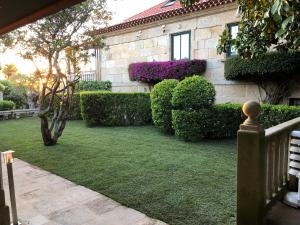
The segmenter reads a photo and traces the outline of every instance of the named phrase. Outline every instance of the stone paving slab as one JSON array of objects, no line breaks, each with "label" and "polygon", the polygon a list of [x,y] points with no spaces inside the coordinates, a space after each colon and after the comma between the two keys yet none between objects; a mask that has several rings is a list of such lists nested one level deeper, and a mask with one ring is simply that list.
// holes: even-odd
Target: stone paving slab
[{"label": "stone paving slab", "polygon": [[[128,208],[109,198],[103,195],[81,186],[75,184],[63,178],[31,165],[19,159],[15,159],[14,166],[14,171],[16,194],[17,201],[18,215],[22,225],[167,225],[166,223],[150,218],[138,211]],[[3,168],[4,176],[4,185],[6,193],[6,199],[7,205],[10,205],[6,172],[6,168]]]}]

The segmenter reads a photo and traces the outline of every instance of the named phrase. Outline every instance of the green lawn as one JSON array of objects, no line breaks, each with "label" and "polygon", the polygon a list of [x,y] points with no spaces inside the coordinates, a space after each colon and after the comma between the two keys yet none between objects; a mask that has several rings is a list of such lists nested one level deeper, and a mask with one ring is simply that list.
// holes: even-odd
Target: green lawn
[{"label": "green lawn", "polygon": [[125,205],[136,209],[150,216],[164,221],[173,225],[216,225],[233,224],[235,215],[236,181],[236,146],[232,140],[205,141],[198,143],[186,143],[171,136],[162,135],[154,127],[87,128],[82,121],[69,122],[64,133],[57,146],[51,147],[44,147],[41,140],[39,129],[39,121],[35,118],[10,121],[0,121],[0,150],[12,149],[16,151],[16,157],[43,168],[108,196]]}]

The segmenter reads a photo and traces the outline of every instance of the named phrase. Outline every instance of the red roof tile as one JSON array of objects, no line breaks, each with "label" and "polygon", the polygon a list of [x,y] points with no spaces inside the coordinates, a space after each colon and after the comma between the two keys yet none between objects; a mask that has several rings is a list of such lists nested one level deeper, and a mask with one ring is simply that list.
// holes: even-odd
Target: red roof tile
[{"label": "red roof tile", "polygon": [[173,17],[187,14],[205,9],[234,2],[236,0],[201,0],[193,5],[185,8],[181,6],[179,0],[178,0],[172,5],[167,7],[163,7],[166,1],[163,2],[147,10],[127,19],[122,23],[111,26],[94,31],[90,32],[92,34],[102,34],[111,32],[124,29],[141,25]]},{"label": "red roof tile", "polygon": [[162,13],[170,11],[175,9],[182,8],[180,1],[176,1],[173,5],[165,7],[164,6],[167,1],[166,0],[161,3],[142,12],[127,19],[123,22],[127,22],[132,21],[138,19],[144,18],[150,16],[151,16]]}]

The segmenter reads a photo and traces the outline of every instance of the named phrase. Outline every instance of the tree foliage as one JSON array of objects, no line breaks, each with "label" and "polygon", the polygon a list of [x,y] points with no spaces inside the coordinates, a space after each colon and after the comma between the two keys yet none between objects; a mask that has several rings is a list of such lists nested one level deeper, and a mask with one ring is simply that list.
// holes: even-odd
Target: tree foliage
[{"label": "tree foliage", "polygon": [[[298,49],[300,45],[300,0],[264,0],[260,1],[238,0],[240,15],[241,13],[241,20],[239,28],[239,32],[235,41],[234,44],[238,52],[242,57],[251,58],[256,57],[265,52],[272,46],[276,47],[279,51],[293,51]],[[227,36],[227,38],[220,39],[219,46],[221,47],[228,44],[231,38]],[[188,6],[198,1],[196,0],[181,0],[182,4]],[[222,52],[226,52],[225,47]]]},{"label": "tree foliage", "polygon": [[12,76],[16,74],[17,74],[18,70],[16,66],[13,64],[7,64],[3,67],[2,71],[5,76],[6,79],[8,79]]},{"label": "tree foliage", "polygon": [[[88,60],[91,48],[99,48],[103,46],[101,37],[88,35],[86,31],[91,30],[110,19],[110,13],[106,11],[106,1],[89,0],[64,10],[55,14],[35,22],[1,37],[3,47],[17,49],[22,57],[33,62],[36,67],[37,74],[40,79],[42,85],[39,99],[40,111],[39,116],[41,120],[41,129],[43,140],[45,145],[52,145],[56,144],[59,137],[61,136],[67,121],[74,91],[74,87],[79,80],[80,65]],[[43,61],[46,66],[45,68],[40,68],[38,61]],[[54,104],[54,99],[57,97],[61,100],[59,105]],[[55,115],[50,119],[52,111]],[[74,74],[71,78],[67,75]]]}]

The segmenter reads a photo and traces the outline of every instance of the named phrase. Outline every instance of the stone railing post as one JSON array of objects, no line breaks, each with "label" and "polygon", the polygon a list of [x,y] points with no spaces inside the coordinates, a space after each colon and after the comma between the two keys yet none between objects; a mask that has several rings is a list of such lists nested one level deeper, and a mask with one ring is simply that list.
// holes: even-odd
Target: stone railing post
[{"label": "stone railing post", "polygon": [[262,126],[258,123],[256,119],[261,110],[259,103],[253,101],[249,101],[244,104],[243,109],[244,114],[248,117],[244,123],[240,127],[237,137],[238,152],[237,169],[237,225],[262,225],[264,218],[265,194],[265,186],[266,176],[265,167],[266,163],[265,142],[265,132]]},{"label": "stone railing post", "polygon": [[3,180],[2,165],[2,158],[1,154],[2,154],[0,151],[0,225],[10,225],[10,216],[9,207],[5,205],[5,196],[3,184]]}]

